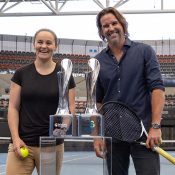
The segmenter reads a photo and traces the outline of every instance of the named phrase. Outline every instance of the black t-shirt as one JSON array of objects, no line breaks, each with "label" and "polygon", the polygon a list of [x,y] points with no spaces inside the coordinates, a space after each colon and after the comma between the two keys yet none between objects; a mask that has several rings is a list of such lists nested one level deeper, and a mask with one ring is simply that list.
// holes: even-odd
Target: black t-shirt
[{"label": "black t-shirt", "polygon": [[[49,116],[55,114],[58,106],[59,97],[58,84],[57,72],[61,70],[61,68],[57,63],[53,72],[47,75],[42,75],[37,72],[34,63],[32,63],[17,70],[11,80],[21,86],[21,104],[19,112],[19,136],[27,145],[32,146],[39,146],[39,140],[40,136],[49,136]],[[68,88],[70,89],[75,87],[75,83],[72,74],[71,76]],[[64,140],[60,140],[58,144],[62,143]]]}]

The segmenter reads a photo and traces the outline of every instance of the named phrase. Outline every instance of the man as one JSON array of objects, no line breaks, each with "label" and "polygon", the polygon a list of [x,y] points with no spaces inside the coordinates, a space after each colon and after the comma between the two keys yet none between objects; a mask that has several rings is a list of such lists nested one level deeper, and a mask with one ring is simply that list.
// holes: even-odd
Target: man
[{"label": "man", "polygon": [[[138,144],[123,142],[112,138],[112,175],[128,175],[129,163],[129,157],[132,157],[137,175],[160,175],[160,164],[159,155],[151,149],[154,145],[159,145],[161,141],[161,130],[160,126],[161,118],[161,114],[164,104],[164,87],[156,55],[153,49],[148,45],[132,41],[128,37],[127,23],[124,17],[115,8],[109,7],[102,10],[97,16],[97,24],[99,35],[102,39],[108,43],[107,47],[100,52],[96,57],[100,63],[100,70],[97,85],[96,97],[98,106],[100,106],[106,102],[111,101],[118,101],[126,104],[136,112],[143,122],[144,125],[148,132],[148,137],[141,138],[141,141],[146,141],[146,147]],[[103,146],[103,142],[99,139],[94,139],[94,148],[98,157],[102,157],[101,153]],[[115,128],[115,125],[111,127]],[[108,166],[109,168],[109,161]]]}]

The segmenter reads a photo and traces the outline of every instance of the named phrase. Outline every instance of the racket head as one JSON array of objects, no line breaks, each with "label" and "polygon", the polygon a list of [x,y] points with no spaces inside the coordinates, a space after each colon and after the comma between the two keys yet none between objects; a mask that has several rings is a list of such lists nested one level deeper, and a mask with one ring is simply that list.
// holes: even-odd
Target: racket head
[{"label": "racket head", "polygon": [[142,136],[143,132],[143,126],[141,125],[141,121],[140,119],[133,110],[124,104],[120,102],[113,101],[109,101],[111,102],[104,103],[101,108],[100,107],[99,113],[103,115],[104,119],[104,132],[105,136],[111,137],[121,141],[132,142],[136,141]]}]

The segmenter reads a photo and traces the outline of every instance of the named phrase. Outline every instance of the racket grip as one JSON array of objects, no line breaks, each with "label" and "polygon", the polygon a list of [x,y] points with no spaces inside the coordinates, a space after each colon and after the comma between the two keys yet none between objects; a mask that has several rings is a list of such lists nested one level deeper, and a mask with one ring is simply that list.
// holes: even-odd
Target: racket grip
[{"label": "racket grip", "polygon": [[154,147],[154,151],[155,151],[161,155],[175,165],[175,158],[161,148],[157,146]]}]

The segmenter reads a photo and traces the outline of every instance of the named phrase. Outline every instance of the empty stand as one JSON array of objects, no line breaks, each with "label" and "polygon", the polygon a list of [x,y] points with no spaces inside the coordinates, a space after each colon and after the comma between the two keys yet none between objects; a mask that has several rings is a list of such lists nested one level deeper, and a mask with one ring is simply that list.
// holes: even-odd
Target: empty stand
[{"label": "empty stand", "polygon": [[158,60],[160,64],[161,73],[167,77],[170,77],[175,78],[175,55],[158,55]]},{"label": "empty stand", "polygon": [[[162,131],[164,140],[175,140],[175,89],[174,91],[175,83],[175,55],[157,55],[158,60],[160,64],[160,68],[166,88],[166,97],[162,119]],[[60,63],[62,59],[67,58],[72,60],[73,66],[73,74],[75,79],[76,85],[77,96],[76,105],[76,114],[84,114],[86,107],[86,100],[81,100],[80,101],[81,97],[86,97],[86,91],[84,75],[85,72],[88,71],[88,60],[90,59],[90,55],[76,54],[54,53],[53,60]],[[35,52],[14,51],[0,50],[0,75],[0,79],[1,89],[4,89],[9,86],[11,77],[15,70],[22,66],[32,63],[35,59]],[[3,126],[7,119],[7,115],[8,99],[0,97],[0,117],[3,122]],[[171,143],[166,143],[165,146],[170,149]],[[1,90],[1,95],[6,92]],[[170,92],[169,89],[173,89]]]},{"label": "empty stand", "polygon": [[[0,70],[1,72],[10,70],[14,71],[20,67],[31,63],[35,60],[35,53],[33,52],[10,51],[6,51],[2,50],[0,53]],[[55,55],[54,53],[53,60],[56,62],[61,62],[62,59],[66,58],[71,59],[71,60],[73,64],[73,73],[79,73],[77,74],[84,73],[86,70],[87,72],[87,63],[90,58],[90,56],[89,55],[85,55],[79,54],[81,55],[75,54],[60,54],[56,53]]]}]

